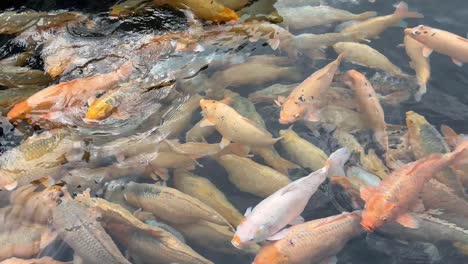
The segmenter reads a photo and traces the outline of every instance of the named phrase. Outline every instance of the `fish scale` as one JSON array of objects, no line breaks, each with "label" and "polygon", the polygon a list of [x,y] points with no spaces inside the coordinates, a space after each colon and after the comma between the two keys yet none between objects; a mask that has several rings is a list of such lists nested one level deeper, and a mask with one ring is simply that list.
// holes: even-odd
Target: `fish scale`
[{"label": "fish scale", "polygon": [[125,258],[110,237],[105,231],[99,222],[92,218],[91,212],[78,202],[73,200],[63,200],[58,206],[53,219],[53,224],[59,234],[62,238],[86,263],[113,264],[117,263],[130,264]]}]

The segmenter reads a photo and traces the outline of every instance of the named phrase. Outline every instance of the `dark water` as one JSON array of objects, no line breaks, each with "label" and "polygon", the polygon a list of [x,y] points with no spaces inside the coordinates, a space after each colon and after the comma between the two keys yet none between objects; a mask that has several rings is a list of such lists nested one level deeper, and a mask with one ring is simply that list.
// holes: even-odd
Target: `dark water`
[{"label": "dark water", "polygon": [[[422,115],[434,126],[447,125],[463,135],[468,133],[468,66],[458,67],[448,57],[434,52],[431,56],[431,79],[427,87],[427,92],[419,103],[411,99],[401,103],[398,107],[384,106],[387,124],[405,125],[405,112],[414,111]],[[122,38],[131,33],[157,34],[170,31],[183,30],[189,28],[183,12],[164,9],[156,9],[137,17],[127,18],[115,27],[116,20],[108,19],[106,13],[116,1],[92,1],[88,0],[60,1],[45,0],[35,1],[21,1],[5,0],[0,3],[0,10],[28,10],[47,11],[63,9],[87,13],[100,19],[103,29],[91,32],[78,28],[78,37],[94,41],[92,45],[99,45],[115,38]],[[436,263],[435,259],[440,263],[468,263],[468,258],[453,247],[451,241],[433,241],[433,245],[416,242],[397,241],[380,233],[374,237],[359,236],[350,241],[338,255],[338,263]],[[442,2],[434,0],[407,0],[411,10],[421,12],[426,16],[422,19],[408,19],[408,28],[423,24],[443,29],[465,37],[468,32],[468,2],[461,0],[449,0]],[[231,203],[242,213],[249,207],[259,203],[262,199],[254,195],[239,191],[234,185],[227,180],[227,174],[223,168],[211,159],[204,158],[197,161],[204,166],[195,168],[194,173],[207,178],[219,188],[228,198]],[[406,73],[413,73],[408,64],[408,59],[404,49],[396,47],[402,42],[403,34],[401,26],[388,29],[377,39],[368,44],[385,55]],[[49,129],[50,127],[38,125],[31,126],[24,122],[9,126],[2,126],[1,152],[11,149],[29,135]],[[305,221],[341,213],[326,194],[326,183],[320,190],[315,194],[303,214]],[[380,15],[393,13],[396,1],[377,0],[374,4],[364,0],[358,1],[330,0],[330,5],[356,13],[372,10],[377,11]],[[329,154],[338,147],[328,130],[320,130],[320,135],[314,134],[302,124],[298,124],[293,127],[300,136],[312,142]],[[289,127],[277,123],[279,109],[268,104],[258,104],[255,108],[264,120],[268,129],[274,136],[278,136],[278,131]],[[190,244],[195,250],[215,263],[251,263],[254,256],[232,255],[216,253],[211,250]],[[247,50],[252,54],[278,54],[263,43],[249,43],[244,46],[220,51],[226,53],[241,54]],[[22,46],[12,42],[13,36],[0,35],[0,56],[4,58],[25,50]],[[72,252],[64,243],[55,242],[41,255],[50,255],[65,260],[70,260]],[[81,133],[91,151],[93,146],[104,139],[93,136],[90,131],[81,130],[78,124],[72,124]],[[307,59],[299,58],[295,64],[306,77],[320,67],[311,68]],[[35,69],[43,69],[42,57],[38,54],[28,61],[28,67]],[[332,32],[334,27],[325,26],[293,33],[319,33]],[[246,97],[252,89],[258,89],[254,84],[234,90]],[[424,250],[435,246],[440,258],[430,258]],[[309,171],[301,169],[290,173],[291,178],[305,176]],[[357,66],[371,77],[377,71]],[[221,141],[218,134],[206,139],[211,143]],[[193,124],[201,119],[197,109],[191,120]],[[137,129],[122,133],[122,137],[137,134]],[[359,135],[362,141],[370,137],[367,130]],[[333,50],[327,50],[328,58],[336,58]],[[345,63],[341,71],[357,67]],[[203,67],[202,73],[211,74],[213,70],[210,64],[207,71]],[[60,81],[67,81],[75,78],[75,72]],[[284,157],[285,151],[278,147],[278,152]],[[373,247],[376,241],[385,245]],[[262,159],[255,156],[254,160],[262,163]],[[281,79],[279,83],[292,83]],[[396,80],[392,85],[401,85]],[[6,119],[1,120],[6,125]],[[319,66],[326,64],[319,62]]]}]

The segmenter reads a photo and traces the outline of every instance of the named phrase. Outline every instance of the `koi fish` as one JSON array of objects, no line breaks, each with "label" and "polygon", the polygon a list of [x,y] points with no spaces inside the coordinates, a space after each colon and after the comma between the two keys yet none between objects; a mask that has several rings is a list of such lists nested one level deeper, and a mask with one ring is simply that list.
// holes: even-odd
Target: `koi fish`
[{"label": "koi fish", "polygon": [[423,55],[424,44],[423,44],[411,37],[405,34],[404,41],[404,45],[407,55],[411,59],[410,63],[410,67],[416,72],[416,78],[419,85],[419,89],[415,95],[416,101],[420,101],[422,96],[426,93],[427,88],[426,87],[428,81],[429,81],[431,73],[430,72],[430,64],[428,58]]},{"label": "koi fish", "polygon": [[321,69],[315,72],[295,88],[287,98],[279,97],[277,104],[281,105],[281,109],[279,121],[282,124],[290,124],[298,121],[303,118],[313,121],[318,121],[319,119],[317,106],[316,106],[322,93],[329,87],[338,68],[345,54],[341,53],[338,58]]},{"label": "koi fish", "polygon": [[395,26],[400,24],[401,20],[405,18],[421,18],[425,17],[421,14],[416,12],[410,12],[408,9],[408,5],[404,2],[400,2],[397,7],[394,13],[390,15],[384,16],[375,17],[365,21],[354,24],[341,30],[342,33],[353,32],[364,32],[368,38],[377,38],[383,31],[389,27]]},{"label": "koi fish", "polygon": [[379,143],[385,150],[387,152],[389,148],[388,143],[388,137],[386,131],[385,115],[376,93],[374,89],[370,83],[364,75],[359,72],[355,70],[350,70],[346,72],[344,78],[344,82],[353,89],[352,90],[357,94],[356,95],[360,109],[367,119],[369,126],[373,129],[376,139]]},{"label": "koi fish", "polygon": [[295,181],[280,189],[261,202],[254,208],[248,208],[245,214],[246,217],[237,228],[236,234],[232,240],[233,245],[240,248],[246,245],[267,240],[277,240],[281,239],[287,235],[289,229],[282,229],[289,224],[294,224],[303,223],[304,219],[300,215],[306,206],[309,200],[326,178],[330,175],[344,175],[343,166],[350,156],[350,152],[345,147],[332,153],[326,164],[323,168]]},{"label": "koi fish", "polygon": [[220,143],[221,147],[223,148],[230,144],[231,141],[252,146],[270,146],[276,143],[281,138],[273,138],[269,132],[254,122],[244,117],[228,105],[218,101],[201,99],[200,104],[205,118],[199,126],[215,126],[218,131],[223,137]]},{"label": "koi fish", "polygon": [[361,188],[361,198],[366,201],[365,207],[363,211],[361,224],[367,231],[371,232],[389,222],[395,221],[406,227],[413,228],[418,228],[418,222],[408,211],[411,209],[418,211],[425,210],[421,200],[417,200],[423,189],[425,184],[439,172],[456,160],[467,146],[462,146],[453,152],[445,154],[435,154],[423,159],[418,160],[405,165],[392,173],[387,177],[376,187],[367,187]]},{"label": "koi fish", "polygon": [[349,240],[363,233],[363,229],[359,227],[359,222],[361,218],[361,211],[353,211],[355,212],[337,215],[311,221],[291,227],[289,233],[282,239],[274,243],[264,246],[260,251],[252,264],[293,264],[316,263],[337,263],[336,255],[345,245]]},{"label": "koi fish", "polygon": [[434,50],[442,54],[449,56],[456,65],[461,67],[464,63],[468,62],[468,39],[462,37],[447,31],[442,30],[423,25],[418,26],[413,28],[408,28],[404,30],[406,36],[408,36],[416,40],[421,43],[424,47],[422,52],[424,57],[429,57]]}]

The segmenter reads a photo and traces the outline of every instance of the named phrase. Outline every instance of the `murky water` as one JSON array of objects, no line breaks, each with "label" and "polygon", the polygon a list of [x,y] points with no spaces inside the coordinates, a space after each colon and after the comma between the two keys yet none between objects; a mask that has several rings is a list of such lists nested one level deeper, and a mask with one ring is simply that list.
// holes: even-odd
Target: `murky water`
[{"label": "murky water", "polygon": [[[409,11],[423,13],[425,18],[409,18],[392,25],[373,36],[366,32],[339,33],[343,28],[355,26],[341,13],[310,16],[302,11],[321,4],[362,15],[358,19],[369,19],[373,10],[380,16],[393,14],[399,1],[336,0],[316,1],[219,1],[238,10],[239,20],[219,23],[213,21],[230,20],[235,11],[217,7],[215,1],[188,1],[193,12],[174,5],[156,6],[149,1],[43,1],[3,1],[0,6],[0,218],[0,261],[15,257],[27,259],[47,256],[65,262],[80,258],[87,263],[147,263],[306,263],[325,260],[336,255],[339,263],[468,263],[468,231],[467,174],[466,151],[457,154],[468,131],[468,66],[459,67],[447,56],[434,51],[430,57],[430,76],[426,92],[420,101],[414,100],[419,88],[403,44],[404,27],[412,28],[422,24],[466,37],[468,25],[468,4],[461,0],[408,0]],[[238,250],[231,243],[243,214],[286,185],[328,165],[327,157],[342,147],[349,148],[351,155],[341,170],[328,169],[301,214],[307,223],[293,226],[287,237],[272,245],[285,251],[276,255],[266,251],[268,240]],[[370,208],[358,192],[360,188],[387,182],[411,161],[420,162],[416,170],[429,170],[443,159],[451,160],[435,176],[413,175],[425,179],[420,187],[411,180],[401,186],[378,189],[385,198],[403,208],[401,214],[410,211],[419,224],[415,229],[402,227],[394,214],[372,233],[366,232],[358,222],[348,235],[344,230],[352,225],[347,222],[333,229],[336,219],[324,222],[330,226],[321,244],[294,234],[296,227],[307,226],[308,221]],[[383,55],[361,54],[357,46],[346,50],[341,64],[332,45],[341,41],[366,44]],[[357,84],[359,79],[348,70],[356,70],[365,75],[377,94]],[[331,33],[341,40],[326,42],[312,38]],[[138,5],[128,15],[115,4]],[[322,238],[318,226],[306,231],[311,237]],[[291,91],[304,81],[303,90],[295,100]],[[310,198],[303,193],[288,207],[300,207],[299,201]],[[267,210],[282,212],[281,203],[275,202]],[[326,74],[305,79],[322,68]],[[304,243],[304,251],[294,251],[294,245]],[[465,39],[459,39],[463,52],[467,53]],[[308,251],[313,257],[295,261]],[[384,55],[394,66],[382,63]],[[408,203],[401,202],[406,195],[412,197]],[[319,247],[335,241],[340,245]],[[341,18],[326,24],[334,15]],[[262,253],[271,260],[259,260]],[[423,208],[415,208],[421,200]]]}]

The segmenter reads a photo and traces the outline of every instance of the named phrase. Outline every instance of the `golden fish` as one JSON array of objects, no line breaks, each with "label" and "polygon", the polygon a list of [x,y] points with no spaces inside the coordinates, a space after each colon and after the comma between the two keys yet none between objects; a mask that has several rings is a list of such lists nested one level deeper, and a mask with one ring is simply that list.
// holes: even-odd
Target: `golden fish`
[{"label": "golden fish", "polygon": [[215,126],[218,131],[224,137],[220,143],[222,148],[228,145],[231,141],[244,144],[251,146],[271,146],[280,139],[276,138],[273,138],[269,132],[257,124],[241,115],[231,107],[221,102],[212,100],[200,100],[200,105],[204,114],[205,118],[201,126]]},{"label": "golden fish", "polygon": [[354,14],[350,12],[327,6],[315,6],[305,5],[307,6],[295,7],[283,7],[278,9],[279,14],[283,17],[283,23],[288,28],[292,30],[300,30],[316,26],[324,25],[351,20],[365,20],[377,15],[377,13],[372,11],[359,14]]},{"label": "golden fish", "polygon": [[394,26],[398,26],[401,20],[405,18],[421,18],[425,17],[421,14],[416,12],[409,12],[408,5],[404,2],[400,2],[397,7],[394,13],[390,15],[384,16],[375,17],[365,21],[359,22],[343,29],[341,32],[345,33],[352,32],[364,32],[368,38],[377,38],[386,28]]},{"label": "golden fish", "polygon": [[340,42],[333,45],[334,50],[338,53],[346,53],[345,60],[357,64],[362,65],[367,67],[380,69],[394,76],[404,78],[408,78],[409,76],[401,71],[401,69],[395,65],[387,58],[382,54],[376,50],[367,45],[351,42]]},{"label": "golden fish", "polygon": [[195,111],[199,107],[199,103],[202,98],[200,95],[196,94],[188,98],[181,98],[176,100],[168,111],[162,116],[163,124],[161,134],[167,134],[167,138],[175,138],[186,129],[190,123],[192,116]]},{"label": "golden fish", "polygon": [[198,159],[203,157],[215,155],[222,150],[219,144],[210,144],[206,143],[190,142],[182,144],[174,140],[165,140],[164,142],[168,144],[170,150],[178,154],[185,155],[193,159]]},{"label": "golden fish", "polygon": [[288,177],[269,167],[261,165],[249,159],[233,155],[223,155],[215,160],[225,168],[229,175],[229,180],[238,188],[242,191],[250,193],[260,197],[267,197],[291,182]]},{"label": "golden fish", "polygon": [[65,264],[65,262],[57,261],[50,257],[43,257],[39,259],[27,259],[11,258],[0,262],[0,264]]},{"label": "golden fish", "polygon": [[274,84],[264,89],[253,92],[248,95],[248,99],[254,104],[259,103],[274,103],[276,99],[280,96],[287,97],[290,93],[298,84],[286,84],[288,85],[280,84]]},{"label": "golden fish", "polygon": [[179,223],[183,224],[196,222],[200,220],[204,220],[222,225],[230,226],[225,219],[218,213],[216,211],[199,200],[170,187],[159,186],[152,184],[139,184],[132,182],[125,185],[124,195],[127,202],[136,207],[141,208],[145,211],[151,212],[158,218],[171,223]]},{"label": "golden fish", "polygon": [[252,153],[261,157],[267,165],[271,166],[272,168],[285,175],[288,175],[289,171],[289,170],[298,168],[300,167],[296,164],[285,159],[280,156],[274,147],[261,147],[259,148],[252,148]]},{"label": "golden fish", "polygon": [[237,14],[231,9],[224,6],[217,1],[213,0],[157,0],[152,1],[157,5],[168,5],[174,8],[179,9],[184,9],[188,8],[197,16],[203,19],[209,20],[217,22],[227,22],[233,20],[237,20],[238,18]]},{"label": "golden fish", "polygon": [[423,52],[424,44],[421,43],[407,35],[405,35],[404,40],[404,46],[407,54],[410,59],[410,67],[415,70],[416,74],[417,81],[419,85],[419,89],[415,96],[416,101],[420,101],[422,96],[422,95],[426,93],[426,85],[429,80],[431,75],[430,71],[431,71],[429,59],[423,56]]},{"label": "golden fish", "polygon": [[183,170],[176,170],[174,173],[173,183],[175,188],[184,193],[198,199],[215,210],[228,221],[231,225],[236,226],[239,224],[243,217],[243,215],[233,206],[222,192],[212,183],[207,179]]},{"label": "golden fish", "polygon": [[280,134],[282,138],[280,142],[282,146],[294,162],[305,168],[309,168],[314,171],[321,169],[325,164],[328,157],[322,150],[308,141],[302,138],[290,128],[291,129],[285,130],[280,130]]},{"label": "golden fish", "polygon": [[22,88],[22,87],[26,88],[32,86],[45,86],[49,84],[53,81],[51,77],[43,71],[39,70],[35,70],[23,67],[9,66],[2,66],[0,69],[0,85],[5,86],[9,88]]},{"label": "golden fish", "polygon": [[319,110],[316,103],[320,101],[320,97],[330,86],[334,76],[344,56],[342,52],[337,59],[311,75],[300,84],[291,92],[287,98],[282,97],[278,98],[278,102],[281,106],[281,109],[279,121],[282,124],[290,124],[298,121],[304,118],[313,121],[318,121],[318,114]]},{"label": "golden fish", "polygon": [[36,27],[38,29],[44,29],[56,27],[60,26],[66,23],[71,21],[75,21],[83,17],[81,14],[73,12],[54,13],[38,12],[31,11],[25,12],[20,12],[10,11],[8,12],[4,12],[0,14],[0,34],[15,34],[20,33],[32,27]]},{"label": "golden fish", "polygon": [[387,153],[389,149],[388,137],[386,131],[385,114],[376,93],[371,84],[364,75],[359,72],[355,70],[350,70],[345,73],[344,82],[355,92],[358,103],[360,110],[365,117],[367,121],[369,126],[374,132],[375,137],[377,141],[383,148]]}]

